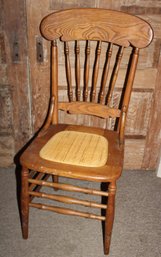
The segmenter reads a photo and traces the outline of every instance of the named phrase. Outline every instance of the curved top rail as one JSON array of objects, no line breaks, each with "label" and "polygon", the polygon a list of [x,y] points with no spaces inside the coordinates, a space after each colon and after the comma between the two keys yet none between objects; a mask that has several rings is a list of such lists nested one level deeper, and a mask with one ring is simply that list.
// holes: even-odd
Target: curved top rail
[{"label": "curved top rail", "polygon": [[127,48],[130,44],[135,47],[143,48],[149,45],[152,40],[153,36],[153,31],[151,27],[147,22],[140,18],[123,12],[105,9],[91,8],[76,8],[74,9],[69,9],[56,12],[50,14],[43,19],[40,25],[40,29],[43,36],[48,40],[53,40],[59,38],[63,41],[78,40],[98,40],[111,42],[115,44],[121,45]]}]

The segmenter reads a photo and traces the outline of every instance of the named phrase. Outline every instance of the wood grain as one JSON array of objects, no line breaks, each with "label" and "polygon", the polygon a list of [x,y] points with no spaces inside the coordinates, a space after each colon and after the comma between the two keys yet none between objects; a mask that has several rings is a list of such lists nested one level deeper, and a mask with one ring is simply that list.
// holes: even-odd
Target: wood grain
[{"label": "wood grain", "polygon": [[120,117],[121,110],[112,108],[106,106],[94,103],[76,102],[69,103],[67,102],[59,102],[58,107],[58,109],[63,110],[72,114],[85,114],[92,115],[104,118],[113,117]]},{"label": "wood grain", "polygon": [[[149,124],[150,128],[147,134],[146,146],[145,148],[144,157],[142,165],[142,168],[147,169],[157,168],[159,162],[161,150],[161,102],[161,89],[160,85],[161,77],[161,53],[160,51],[159,62],[158,71],[157,76],[155,90],[152,106],[151,111],[151,119]],[[151,152],[151,148],[153,149]]]},{"label": "wood grain", "polygon": [[145,138],[140,137],[136,138],[127,138],[129,137],[125,138],[125,146],[124,163],[124,167],[126,170],[133,169],[131,170],[136,170],[141,169],[142,164],[144,156],[144,152],[145,146],[146,141]]},{"label": "wood grain", "polygon": [[[71,9],[51,14],[45,18],[43,20],[41,24],[41,32],[46,39],[51,40],[61,37],[61,39],[65,41],[76,40],[96,40],[107,41],[127,47],[131,44],[136,47],[142,48],[148,45],[151,41],[153,36],[153,32],[149,25],[144,21],[137,17],[136,17],[116,11],[107,10],[99,9],[95,10],[95,15],[93,16],[93,9],[83,9]],[[68,29],[66,26],[66,22],[68,19]],[[119,35],[121,30],[121,36]]]},{"label": "wood grain", "polygon": [[49,53],[51,49],[46,43],[44,39],[42,41],[44,52],[44,60],[41,64],[37,62],[36,57],[35,47],[37,37],[40,37],[39,26],[40,21],[45,14],[49,13],[48,7],[49,9],[49,0],[45,0],[37,1],[27,0],[26,3],[27,28],[26,32],[28,41],[28,56],[30,64],[28,68],[30,83],[32,85],[30,95],[29,97],[31,102],[30,110],[31,114],[31,121],[33,133],[39,130],[43,123],[45,119],[48,108],[50,96],[50,70],[49,65],[50,67],[50,62]]},{"label": "wood grain", "polygon": [[[24,1],[16,0],[14,3],[14,9],[12,5],[13,1],[8,0],[3,2],[1,11],[2,15],[1,20],[1,25],[4,37],[1,41],[1,46],[5,47],[2,51],[2,66],[6,62],[5,66],[6,70],[7,82],[4,76],[4,83],[10,85],[10,89],[12,93],[10,101],[12,106],[12,111],[11,115],[13,116],[13,123],[12,125],[13,131],[12,135],[14,139],[15,149],[15,153],[22,147],[24,143],[28,140],[31,135],[31,119],[30,112],[25,110],[30,110],[30,100],[28,96],[30,90],[27,77],[28,75],[27,51],[26,28],[26,19]],[[4,50],[6,54],[4,55]]]}]

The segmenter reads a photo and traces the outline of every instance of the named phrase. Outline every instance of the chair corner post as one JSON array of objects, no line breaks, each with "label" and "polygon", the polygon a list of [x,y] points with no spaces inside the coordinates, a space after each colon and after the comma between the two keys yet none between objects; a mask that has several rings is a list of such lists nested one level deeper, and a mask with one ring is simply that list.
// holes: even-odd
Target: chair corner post
[{"label": "chair corner post", "polygon": [[111,239],[112,232],[114,219],[115,207],[115,203],[116,185],[116,181],[111,181],[109,185],[108,190],[109,195],[108,196],[108,201],[106,213],[105,227],[104,242],[104,254],[107,255],[109,254]]},{"label": "chair corner post", "polygon": [[21,180],[21,216],[22,234],[23,238],[26,239],[28,238],[28,231],[29,213],[29,200],[28,183],[28,178],[29,172],[27,168],[26,167],[22,167]]}]

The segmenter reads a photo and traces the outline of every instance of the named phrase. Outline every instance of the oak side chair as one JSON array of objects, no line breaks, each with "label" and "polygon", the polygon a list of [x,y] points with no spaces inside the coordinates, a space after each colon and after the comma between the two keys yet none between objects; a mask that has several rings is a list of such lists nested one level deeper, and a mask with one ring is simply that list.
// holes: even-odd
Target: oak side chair
[{"label": "oak side chair", "polygon": [[[51,95],[48,116],[44,125],[36,137],[20,157],[22,168],[21,213],[23,238],[28,239],[29,207],[52,211],[59,214],[74,215],[104,222],[104,253],[108,255],[110,244],[114,217],[116,186],[116,181],[120,177],[123,167],[125,123],[140,49],[148,46],[152,42],[153,34],[151,26],[145,21],[140,18],[122,12],[103,9],[88,9],[81,8],[58,11],[50,14],[41,21],[40,28],[42,36],[51,43]],[[100,117],[100,121],[107,125],[102,128],[91,122],[92,126],[73,124],[61,124],[59,116],[62,111],[70,115]],[[61,99],[60,91],[62,92],[61,85],[58,84],[60,73],[58,67],[58,48],[64,49],[64,70],[66,74],[67,83],[65,102]],[[107,185],[105,190],[74,185],[70,183],[62,183],[58,177],[77,179],[86,181],[103,183]],[[122,86],[122,94],[119,86],[120,95],[115,102],[113,96],[116,92],[117,80],[125,51],[129,56],[128,62],[123,64],[126,69]],[[48,199],[66,204],[75,204],[89,207],[90,212],[75,209],[52,205],[44,203],[45,199]],[[81,194],[93,195],[106,198],[106,202],[79,199]],[[79,198],[58,194],[57,190],[79,193]],[[46,188],[53,188],[50,194],[40,190]],[[91,46],[95,46],[95,53],[91,55]],[[92,207],[97,209],[99,213],[91,211]],[[71,59],[75,64],[71,66]],[[37,198],[42,198],[39,203]],[[84,55],[84,61],[80,60]]]}]

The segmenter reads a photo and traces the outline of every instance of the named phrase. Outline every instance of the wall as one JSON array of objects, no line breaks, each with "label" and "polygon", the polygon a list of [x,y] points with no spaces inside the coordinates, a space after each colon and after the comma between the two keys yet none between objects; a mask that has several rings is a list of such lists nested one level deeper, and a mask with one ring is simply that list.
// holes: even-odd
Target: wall
[{"label": "wall", "polygon": [[[49,90],[49,47],[47,42],[41,38],[39,31],[39,22],[43,16],[53,11],[64,8],[81,7],[91,7],[110,8],[135,14],[150,22],[154,30],[154,40],[150,47],[142,51],[139,61],[138,70],[135,81],[128,115],[126,135],[125,162],[124,168],[137,169],[155,169],[161,145],[160,131],[161,123],[160,115],[161,109],[161,88],[160,84],[161,64],[161,32],[160,28],[161,24],[161,3],[159,0],[151,1],[146,0],[130,1],[121,0],[117,1],[92,0],[80,1],[36,0],[16,1],[14,4],[15,8],[11,8],[13,1],[5,0],[2,7],[7,16],[2,16],[0,39],[2,52],[0,65],[1,69],[0,94],[2,105],[0,114],[3,120],[0,130],[0,151],[2,154],[1,165],[10,165],[14,154],[42,124],[45,117],[48,106]],[[38,59],[36,52],[39,45],[42,45],[43,51],[43,61]],[[62,89],[62,95],[65,82],[64,76],[60,82]],[[67,117],[66,122],[72,122],[71,118]],[[118,82],[118,89],[121,81],[121,76]],[[58,69],[62,69],[61,61]],[[99,121],[96,125],[102,126]],[[124,66],[121,71],[123,74]],[[61,116],[62,121],[65,119]]]},{"label": "wall", "polygon": [[0,166],[8,166],[12,164],[15,153],[18,151],[31,135],[30,97],[29,93],[30,89],[28,81],[29,81],[29,77],[27,49],[26,12],[26,6],[24,1],[18,0],[13,1],[9,0],[4,1],[0,0],[0,7],[1,12],[0,19]]}]

